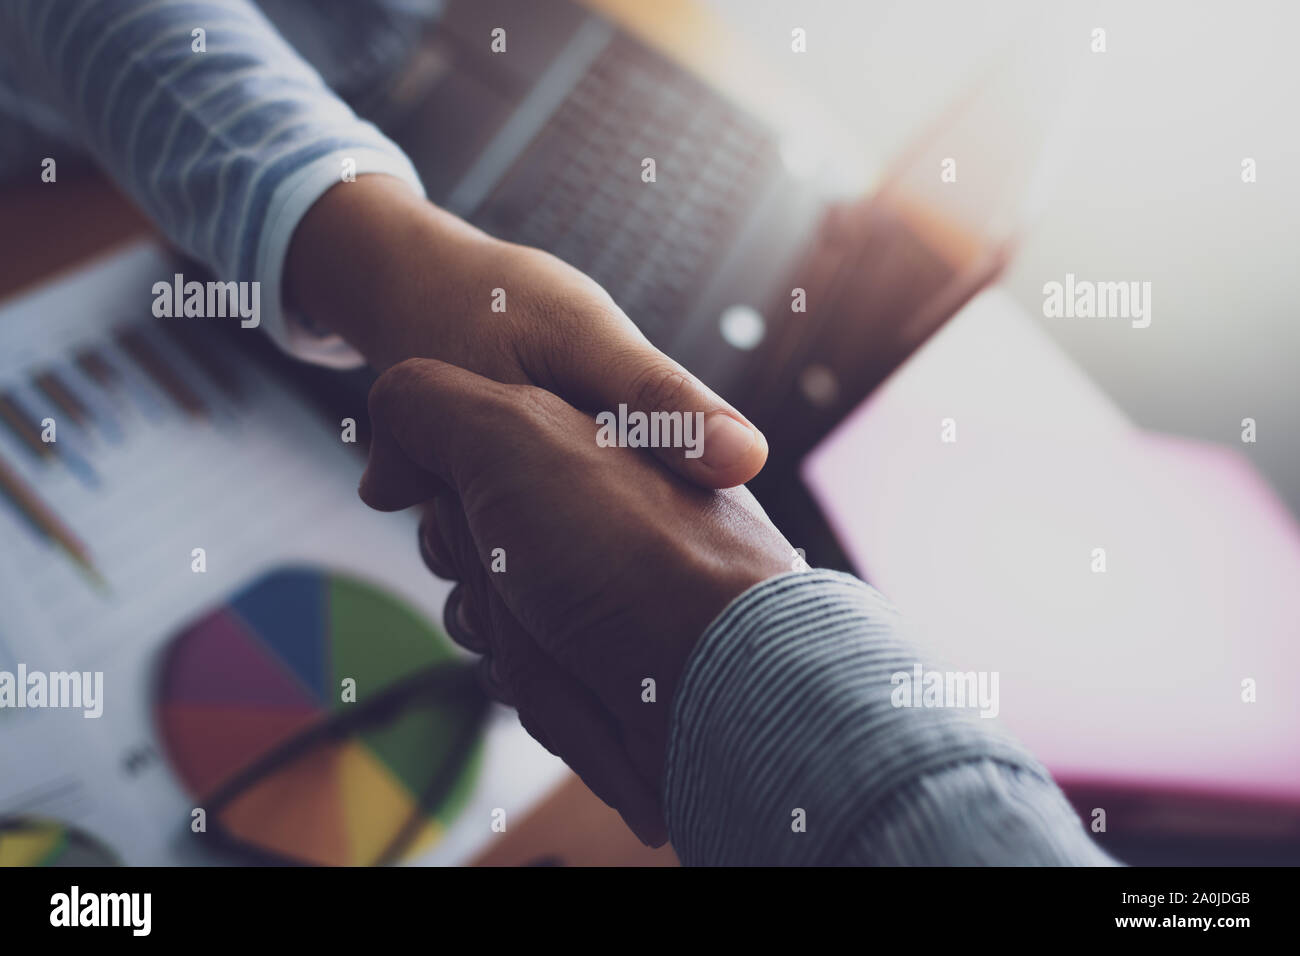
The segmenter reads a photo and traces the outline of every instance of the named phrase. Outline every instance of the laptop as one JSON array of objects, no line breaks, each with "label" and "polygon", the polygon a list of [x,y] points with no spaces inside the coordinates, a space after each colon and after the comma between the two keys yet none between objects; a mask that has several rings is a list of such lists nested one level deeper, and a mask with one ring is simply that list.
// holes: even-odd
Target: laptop
[{"label": "laptop", "polygon": [[[765,430],[772,452],[764,481],[789,479],[799,459],[1002,267],[1013,236],[997,227],[1010,190],[1021,190],[1040,153],[1021,136],[998,138],[982,127],[969,95],[889,171],[875,194],[845,203],[786,164],[780,134],[697,75],[593,11],[568,0],[451,0],[404,73],[362,107],[411,157],[432,200],[499,238],[545,249],[596,279],[654,344],[683,364]],[[940,162],[958,129],[971,134],[963,160],[972,172],[965,181],[943,182]],[[493,52],[494,30],[504,29],[508,53]],[[655,180],[643,181],[643,160],[655,159]],[[985,103],[998,92],[981,80]]]}]

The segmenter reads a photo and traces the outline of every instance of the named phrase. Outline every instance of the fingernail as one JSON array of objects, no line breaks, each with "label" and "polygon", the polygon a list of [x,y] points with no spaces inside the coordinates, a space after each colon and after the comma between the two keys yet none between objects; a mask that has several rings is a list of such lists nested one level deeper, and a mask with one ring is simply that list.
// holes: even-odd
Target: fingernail
[{"label": "fingernail", "polygon": [[729,468],[748,457],[758,439],[755,430],[724,413],[715,411],[706,421],[703,439],[703,460],[708,467],[719,470]]}]

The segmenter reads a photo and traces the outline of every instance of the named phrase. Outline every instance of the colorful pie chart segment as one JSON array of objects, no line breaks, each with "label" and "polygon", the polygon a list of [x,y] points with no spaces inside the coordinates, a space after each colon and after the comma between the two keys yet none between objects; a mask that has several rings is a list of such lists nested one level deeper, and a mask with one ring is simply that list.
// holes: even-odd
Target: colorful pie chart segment
[{"label": "colorful pie chart segment", "polygon": [[[422,615],[388,592],[351,577],[310,568],[288,568],[260,577],[228,602],[182,630],[168,648],[161,669],[156,717],[171,763],[198,806],[266,756],[411,677],[456,657],[451,645]],[[409,834],[408,854],[433,846],[468,797],[478,766],[478,744],[467,752],[455,744],[482,721],[482,701],[432,692],[412,696],[361,729],[324,737],[287,755],[220,808],[220,830],[247,848],[274,857],[320,865],[363,865],[375,862],[401,831]],[[451,771],[454,782],[441,804],[421,811],[425,794]]]},{"label": "colorful pie chart segment", "polygon": [[24,817],[0,818],[0,867],[96,867],[121,865],[119,861],[107,847],[86,833],[56,821]]}]

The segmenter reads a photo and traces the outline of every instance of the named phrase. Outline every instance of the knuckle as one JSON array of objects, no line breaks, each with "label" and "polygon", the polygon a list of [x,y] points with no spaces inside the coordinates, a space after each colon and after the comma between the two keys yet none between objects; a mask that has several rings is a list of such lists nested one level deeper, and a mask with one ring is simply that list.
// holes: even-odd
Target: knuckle
[{"label": "knuckle", "polygon": [[551,327],[561,322],[576,311],[576,299],[567,282],[536,282],[523,290],[524,311],[532,327]]},{"label": "knuckle", "polygon": [[402,398],[426,372],[427,360],[416,358],[409,358],[387,369],[375,382],[370,391],[368,398],[368,409],[373,420],[382,419],[399,404]]},{"label": "knuckle", "polygon": [[667,361],[654,363],[637,374],[632,381],[630,397],[634,408],[642,411],[675,407],[683,402],[693,390],[693,380],[685,370]]},{"label": "knuckle", "polygon": [[558,398],[550,392],[537,386],[525,385],[512,388],[508,400],[514,412],[522,417],[534,428],[546,427],[555,423],[559,417]]}]

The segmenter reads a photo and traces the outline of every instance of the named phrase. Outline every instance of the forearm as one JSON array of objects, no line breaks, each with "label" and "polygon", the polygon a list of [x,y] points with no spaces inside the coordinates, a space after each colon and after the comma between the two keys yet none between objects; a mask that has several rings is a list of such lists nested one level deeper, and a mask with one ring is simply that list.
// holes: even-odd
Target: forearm
[{"label": "forearm", "polygon": [[1099,864],[1111,861],[1093,845],[1046,771],[995,723],[960,709],[893,707],[891,674],[911,671],[919,653],[902,635],[898,616],[877,593],[847,576],[808,571],[771,580],[743,595],[709,628],[691,658],[676,701],[665,788],[667,818],[674,846],[685,863],[896,864],[1028,863]]},{"label": "forearm", "polygon": [[[83,145],[178,247],[203,263],[221,278],[261,282],[261,323],[277,340],[291,348],[296,330],[282,315],[281,279],[289,237],[320,196],[343,178],[346,163],[359,175],[384,172],[403,181],[414,196],[421,194],[418,178],[403,153],[370,124],[359,120],[248,0],[199,0],[161,4],[146,0],[10,0],[0,6],[0,49],[77,133]],[[315,358],[335,364],[355,364],[359,359],[324,342]],[[192,34],[204,30],[201,50]],[[303,338],[306,352],[318,343]]]}]

